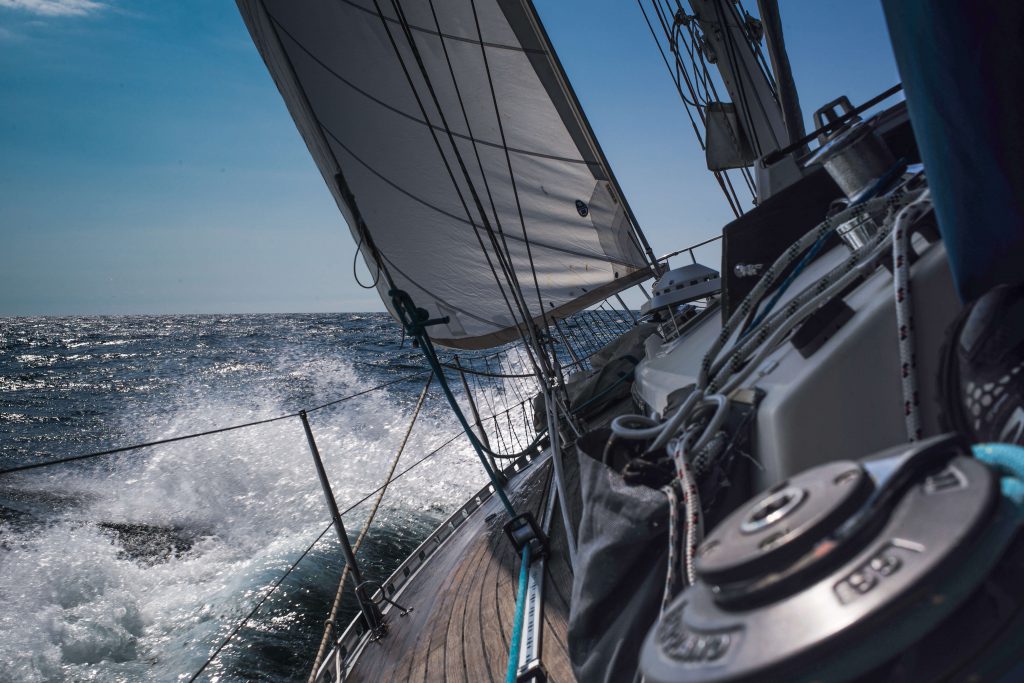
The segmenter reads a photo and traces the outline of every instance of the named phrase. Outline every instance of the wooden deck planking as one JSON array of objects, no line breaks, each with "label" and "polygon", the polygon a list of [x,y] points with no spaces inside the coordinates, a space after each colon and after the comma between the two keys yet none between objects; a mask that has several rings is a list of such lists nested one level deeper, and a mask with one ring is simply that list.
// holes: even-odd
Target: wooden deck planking
[{"label": "wooden deck planking", "polygon": [[502,668],[500,664],[502,657],[507,658],[509,649],[508,635],[497,611],[496,595],[484,588],[495,585],[502,570],[496,554],[491,549],[478,596],[478,600],[481,630],[483,638],[483,655],[492,670],[492,680],[498,677]]},{"label": "wooden deck planking", "polygon": [[[415,610],[405,618],[392,611],[389,615],[389,635],[380,643],[368,644],[359,657],[347,681],[468,682],[504,682],[520,562],[501,528],[507,517],[496,497],[491,498],[454,533],[399,595],[396,601]],[[564,552],[564,538],[559,548],[554,543],[545,582],[545,615],[541,657],[553,683],[573,683],[565,645],[568,585],[553,591],[553,581],[566,578],[567,563],[556,556]],[[516,510],[531,510],[539,521],[543,515],[551,479],[549,459],[518,475],[508,490]],[[486,518],[494,512],[498,515],[489,522]],[[560,527],[557,516],[551,528]]]},{"label": "wooden deck planking", "polygon": [[[508,516],[496,496],[489,499],[460,526],[397,597],[398,602],[416,610],[406,617],[389,614],[391,630],[384,643],[367,646],[355,663],[348,681],[446,682],[504,682],[520,561],[501,529]],[[560,511],[556,504],[549,533],[550,551],[545,567],[542,661],[551,683],[576,683],[568,655],[567,634],[573,576],[568,558]],[[531,510],[538,521],[543,519],[549,487],[553,486],[550,459],[540,461],[513,479],[507,492],[517,510]],[[578,529],[582,508],[576,450],[568,449],[563,460],[571,522]],[[602,425],[631,407],[628,398],[589,421],[592,428]]]}]

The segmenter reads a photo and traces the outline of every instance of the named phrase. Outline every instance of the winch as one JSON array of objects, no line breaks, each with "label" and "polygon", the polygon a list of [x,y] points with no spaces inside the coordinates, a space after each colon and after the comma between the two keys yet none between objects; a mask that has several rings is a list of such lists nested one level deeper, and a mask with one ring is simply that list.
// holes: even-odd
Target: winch
[{"label": "winch", "polygon": [[695,563],[697,581],[674,600],[648,634],[641,657],[641,670],[648,683],[787,682],[983,680],[1022,680],[1000,677],[1017,662],[1024,637],[1024,590],[1018,578],[1024,565],[1024,542],[1019,542],[1020,503],[1000,493],[1000,474],[973,455],[962,437],[947,435],[895,448],[858,461],[837,461],[812,468],[760,494],[728,516],[700,546]]}]

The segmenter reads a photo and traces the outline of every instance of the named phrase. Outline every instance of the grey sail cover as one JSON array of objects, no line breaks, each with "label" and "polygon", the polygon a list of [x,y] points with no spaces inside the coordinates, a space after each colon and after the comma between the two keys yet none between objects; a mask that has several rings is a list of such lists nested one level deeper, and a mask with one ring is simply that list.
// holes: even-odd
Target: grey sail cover
[{"label": "grey sail cover", "polygon": [[[397,285],[433,317],[449,316],[451,322],[429,329],[436,342],[458,348],[484,348],[517,338],[519,317],[497,254],[503,253],[517,276],[532,319],[542,310],[564,317],[643,279],[651,271],[639,242],[643,241],[528,0],[406,0],[399,5],[410,32],[405,32],[392,0],[340,0],[237,0],[241,14],[301,134],[350,227],[371,273],[376,271],[371,242]],[[376,286],[389,309],[388,283],[380,277]],[[360,215],[370,238],[361,238]]]}]

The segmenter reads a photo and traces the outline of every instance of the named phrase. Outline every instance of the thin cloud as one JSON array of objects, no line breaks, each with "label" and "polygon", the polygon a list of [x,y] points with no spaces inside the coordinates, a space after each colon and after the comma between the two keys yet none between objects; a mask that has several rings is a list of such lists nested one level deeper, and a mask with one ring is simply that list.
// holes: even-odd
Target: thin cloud
[{"label": "thin cloud", "polygon": [[36,15],[52,17],[69,16],[82,16],[90,14],[105,8],[104,4],[95,0],[0,0],[0,8],[8,8],[28,12]]}]

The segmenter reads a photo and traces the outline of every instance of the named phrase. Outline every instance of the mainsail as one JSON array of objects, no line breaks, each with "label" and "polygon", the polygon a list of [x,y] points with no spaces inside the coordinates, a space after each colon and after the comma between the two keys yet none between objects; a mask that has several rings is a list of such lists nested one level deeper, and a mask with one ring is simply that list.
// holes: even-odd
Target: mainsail
[{"label": "mainsail", "polygon": [[[372,274],[382,266],[394,282],[433,317],[449,317],[449,323],[430,328],[437,343],[460,348],[484,348],[519,337],[518,320],[571,314],[650,275],[654,259],[629,209],[528,0],[336,0],[298,3],[287,0],[237,0],[244,20],[313,157],[347,221]],[[391,306],[386,279],[378,276],[376,285],[386,305]]]}]

